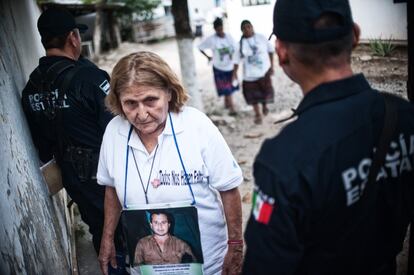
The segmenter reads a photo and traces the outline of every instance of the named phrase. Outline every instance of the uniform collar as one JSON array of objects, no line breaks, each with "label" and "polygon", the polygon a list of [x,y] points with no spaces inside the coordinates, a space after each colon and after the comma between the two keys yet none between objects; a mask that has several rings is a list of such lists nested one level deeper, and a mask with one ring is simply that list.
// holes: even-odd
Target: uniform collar
[{"label": "uniform collar", "polygon": [[321,84],[313,89],[307,93],[295,111],[294,111],[297,116],[309,109],[315,106],[329,102],[338,100],[371,89],[370,85],[362,74],[358,74],[347,78],[336,81]]},{"label": "uniform collar", "polygon": [[67,60],[71,62],[76,62],[76,61],[67,57],[63,56],[44,56],[39,59],[39,65],[42,66],[49,65],[57,62],[61,60]]}]

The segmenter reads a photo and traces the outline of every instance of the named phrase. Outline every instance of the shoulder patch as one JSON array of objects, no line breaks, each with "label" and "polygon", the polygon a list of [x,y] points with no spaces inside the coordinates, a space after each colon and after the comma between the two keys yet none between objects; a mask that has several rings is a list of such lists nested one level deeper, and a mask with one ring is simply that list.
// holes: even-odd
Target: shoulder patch
[{"label": "shoulder patch", "polygon": [[265,194],[256,186],[255,186],[253,195],[252,204],[252,213],[256,221],[263,224],[268,224],[270,220],[271,216],[273,212],[276,207],[274,198],[271,197]]},{"label": "shoulder patch", "polygon": [[110,90],[110,85],[108,81],[109,80],[104,80],[99,86],[100,90],[101,89],[107,96]]}]

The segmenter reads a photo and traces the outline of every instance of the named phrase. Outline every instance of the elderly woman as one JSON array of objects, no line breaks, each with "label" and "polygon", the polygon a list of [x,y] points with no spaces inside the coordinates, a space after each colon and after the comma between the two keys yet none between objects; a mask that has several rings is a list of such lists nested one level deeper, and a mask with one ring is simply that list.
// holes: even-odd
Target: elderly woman
[{"label": "elderly woman", "polygon": [[[116,116],[108,125],[105,132],[101,149],[97,176],[98,183],[106,186],[105,201],[105,217],[104,230],[99,258],[102,270],[106,275],[108,264],[116,265],[113,240],[114,232],[122,209],[126,207],[126,201],[131,205],[169,203],[193,200],[197,209],[204,263],[203,268],[205,274],[239,274],[242,260],[241,203],[238,186],[243,180],[241,170],[221,134],[208,117],[196,109],[184,106],[188,96],[177,77],[166,63],[158,55],[148,52],[139,52],[123,57],[114,68],[111,77],[111,91],[107,98],[107,105]],[[182,177],[184,172],[191,180],[184,183],[173,183],[168,180],[174,174]]]}]

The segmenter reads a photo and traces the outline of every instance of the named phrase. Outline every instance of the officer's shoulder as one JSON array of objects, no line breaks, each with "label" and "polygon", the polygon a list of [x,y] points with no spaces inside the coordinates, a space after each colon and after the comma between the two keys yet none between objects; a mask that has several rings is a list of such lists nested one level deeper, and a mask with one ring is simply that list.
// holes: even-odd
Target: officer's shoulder
[{"label": "officer's shoulder", "polygon": [[396,104],[400,110],[414,111],[414,104],[413,104],[400,96],[395,94],[393,94],[386,92],[382,92],[381,94]]},{"label": "officer's shoulder", "polygon": [[108,73],[103,70],[95,66],[87,65],[86,65],[82,63],[76,63],[79,68],[79,73],[76,74],[76,77],[83,80],[94,81],[94,80],[107,79],[109,78]]},{"label": "officer's shoulder", "polygon": [[104,94],[108,95],[110,88],[110,82],[109,75],[105,71],[98,68],[99,67],[89,65],[85,65],[81,63],[82,64],[78,64],[79,70],[75,75],[76,83],[83,85],[87,87],[93,87],[91,91],[96,89],[101,90]]},{"label": "officer's shoulder", "polygon": [[275,136],[264,141],[257,157],[259,161],[272,163],[278,166],[287,164],[294,161],[295,158],[298,157],[298,146],[301,146],[301,142],[297,140],[298,134],[301,129],[294,121],[283,129]]},{"label": "officer's shoulder", "polygon": [[27,82],[22,91],[22,96],[26,96],[25,95],[37,92],[36,86],[35,81],[36,83],[39,79],[38,72],[38,67],[36,67],[30,74]]}]

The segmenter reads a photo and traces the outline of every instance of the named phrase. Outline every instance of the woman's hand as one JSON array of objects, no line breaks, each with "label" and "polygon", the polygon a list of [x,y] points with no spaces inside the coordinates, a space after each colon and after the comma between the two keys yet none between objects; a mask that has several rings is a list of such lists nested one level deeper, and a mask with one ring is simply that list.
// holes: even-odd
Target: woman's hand
[{"label": "woman's hand", "polygon": [[235,245],[233,244],[228,246],[228,250],[223,262],[222,275],[237,275],[241,274],[242,265],[243,259],[243,244],[239,244]]},{"label": "woman's hand", "polygon": [[98,258],[102,272],[104,275],[108,275],[108,264],[110,263],[113,268],[117,267],[116,257],[116,253],[114,241],[109,237],[103,237],[101,241],[100,249]]},{"label": "woman's hand", "polygon": [[116,251],[114,241],[114,236],[117,225],[119,220],[121,208],[116,192],[115,188],[107,186],[105,190],[104,211],[104,224],[103,231],[98,259],[100,263],[100,267],[104,275],[108,275],[108,263],[110,263],[112,267],[117,268],[116,255]]},{"label": "woman's hand", "polygon": [[[238,80],[237,69],[235,69],[237,68],[233,69],[232,74],[232,81],[237,80]],[[236,65],[235,66],[236,68]]]}]

